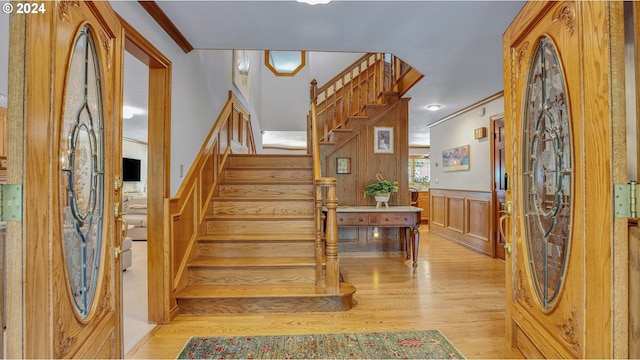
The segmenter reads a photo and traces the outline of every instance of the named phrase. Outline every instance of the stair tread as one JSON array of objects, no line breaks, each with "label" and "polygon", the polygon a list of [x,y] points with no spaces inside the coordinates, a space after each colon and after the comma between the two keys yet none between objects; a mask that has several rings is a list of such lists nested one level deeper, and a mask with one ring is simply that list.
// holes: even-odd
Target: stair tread
[{"label": "stair tread", "polygon": [[285,220],[295,220],[306,221],[314,219],[314,214],[290,214],[292,215],[284,214],[211,214],[206,217],[206,221],[214,221],[218,220],[225,221],[233,221],[272,220],[276,219]]},{"label": "stair tread", "polygon": [[294,167],[280,166],[257,166],[235,165],[229,166],[224,169],[226,170],[249,170],[253,171],[258,170],[281,171],[304,171],[313,170],[313,164],[309,165],[299,166]]},{"label": "stair tread", "polygon": [[275,179],[253,180],[238,179],[236,180],[229,179],[225,179],[220,182],[220,184],[225,185],[232,185],[230,184],[236,185],[240,184],[255,185],[267,184],[272,185],[294,185],[298,184],[303,185],[313,184],[313,180],[281,180]]},{"label": "stair tread", "polygon": [[315,235],[305,234],[292,234],[284,233],[282,234],[253,234],[249,235],[241,234],[206,234],[199,236],[198,240],[205,242],[209,241],[213,242],[218,241],[275,241],[281,242],[294,241],[315,241]]},{"label": "stair tread", "polygon": [[326,295],[340,296],[354,293],[356,290],[354,286],[348,283],[340,283],[338,294],[327,294],[326,289],[318,288],[312,284],[307,285],[303,284],[284,284],[262,285],[191,285],[182,290],[176,297],[178,299],[202,299],[219,297],[223,297],[227,298],[232,297],[242,298],[251,297],[259,298],[268,297],[296,297],[301,295],[312,296],[328,296]]},{"label": "stair tread", "polygon": [[[241,201],[254,202],[267,201],[271,202],[274,200],[273,196],[255,197],[251,196],[245,197],[238,196],[234,197],[228,197],[224,196],[213,197],[212,200],[215,201],[221,201],[228,202]],[[314,202],[313,194],[310,194],[309,197],[301,197],[289,196],[283,195],[277,196],[277,200],[281,201],[304,202]]]},{"label": "stair tread", "polygon": [[296,266],[315,266],[315,257],[241,257],[227,258],[205,257],[198,257],[190,262],[189,267],[227,267],[232,266],[255,267],[273,267]]}]

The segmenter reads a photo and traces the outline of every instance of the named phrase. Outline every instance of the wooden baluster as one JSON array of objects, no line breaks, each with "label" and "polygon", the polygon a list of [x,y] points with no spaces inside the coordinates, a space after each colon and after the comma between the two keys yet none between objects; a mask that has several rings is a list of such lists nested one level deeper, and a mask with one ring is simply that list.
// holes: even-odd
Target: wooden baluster
[{"label": "wooden baluster", "polygon": [[338,125],[338,92],[335,82],[333,85],[333,126],[331,126],[331,130],[335,129]]},{"label": "wooden baluster", "polygon": [[379,72],[381,61],[380,63],[379,58],[380,54],[377,54],[375,58],[374,65],[374,75],[373,73],[374,79],[373,78],[374,86],[374,100],[376,95],[377,94],[379,93]]},{"label": "wooden baluster", "polygon": [[340,123],[343,124],[345,123],[347,117],[345,115],[345,86],[345,80],[343,76],[342,80],[341,95],[341,100]]},{"label": "wooden baluster", "polygon": [[350,72],[350,97],[349,102],[350,100],[349,109],[349,116],[353,114],[353,85],[354,81],[353,72],[353,68]]},{"label": "wooden baluster", "polygon": [[322,139],[327,139],[329,128],[328,104],[328,90],[323,91],[324,97],[323,103],[324,101],[325,109],[323,115],[323,128]]},{"label": "wooden baluster", "polygon": [[360,115],[360,109],[362,102],[362,79],[361,74],[362,76],[362,70],[359,65],[358,68],[358,107],[356,110],[356,114]]},{"label": "wooden baluster", "polygon": [[366,100],[365,98],[366,103],[364,104],[369,104],[370,102],[370,93],[369,68],[370,68],[369,63],[369,59],[367,59],[366,74],[365,85],[366,83]]}]

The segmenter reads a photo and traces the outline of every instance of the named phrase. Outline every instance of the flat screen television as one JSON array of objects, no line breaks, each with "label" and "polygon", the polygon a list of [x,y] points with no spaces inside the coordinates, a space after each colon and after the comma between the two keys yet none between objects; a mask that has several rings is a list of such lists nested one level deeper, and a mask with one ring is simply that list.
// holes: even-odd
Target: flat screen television
[{"label": "flat screen television", "polygon": [[127,158],[123,158],[122,163],[123,181],[141,181],[140,176],[141,160],[137,159]]}]

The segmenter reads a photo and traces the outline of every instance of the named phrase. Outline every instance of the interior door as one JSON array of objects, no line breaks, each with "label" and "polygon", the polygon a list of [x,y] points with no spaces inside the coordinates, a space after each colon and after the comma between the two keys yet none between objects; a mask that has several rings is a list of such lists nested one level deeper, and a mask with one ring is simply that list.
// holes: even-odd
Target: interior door
[{"label": "interior door", "polygon": [[33,4],[17,4],[11,20],[12,54],[9,71],[19,80],[10,84],[9,107],[11,114],[25,114],[9,119],[13,129],[24,131],[24,142],[18,135],[12,146],[22,149],[20,154],[10,154],[10,161],[22,159],[23,176],[24,296],[21,300],[22,329],[13,326],[7,329],[12,346],[8,356],[22,358],[122,358],[121,272],[118,249],[121,239],[118,205],[119,184],[114,174],[120,174],[120,158],[121,92],[122,34],[116,15],[106,2],[56,1]]},{"label": "interior door", "polygon": [[624,114],[618,101],[624,99],[623,18],[622,4],[613,2],[528,2],[504,35],[506,159],[510,182],[506,195],[507,207],[502,225],[506,230],[507,358],[602,358],[625,357],[626,328],[623,324],[626,313],[623,297],[624,267],[615,254],[625,254],[623,245],[613,241],[617,222],[613,220],[613,203],[612,174],[618,171],[614,149],[622,143],[615,135]]}]

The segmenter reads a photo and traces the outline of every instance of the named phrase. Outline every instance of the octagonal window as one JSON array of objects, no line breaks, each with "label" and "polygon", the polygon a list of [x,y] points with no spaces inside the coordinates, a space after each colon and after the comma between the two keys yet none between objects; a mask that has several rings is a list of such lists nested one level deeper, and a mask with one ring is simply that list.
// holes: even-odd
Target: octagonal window
[{"label": "octagonal window", "polygon": [[265,65],[277,76],[293,76],[305,66],[306,60],[305,51],[273,51],[265,50]]}]

